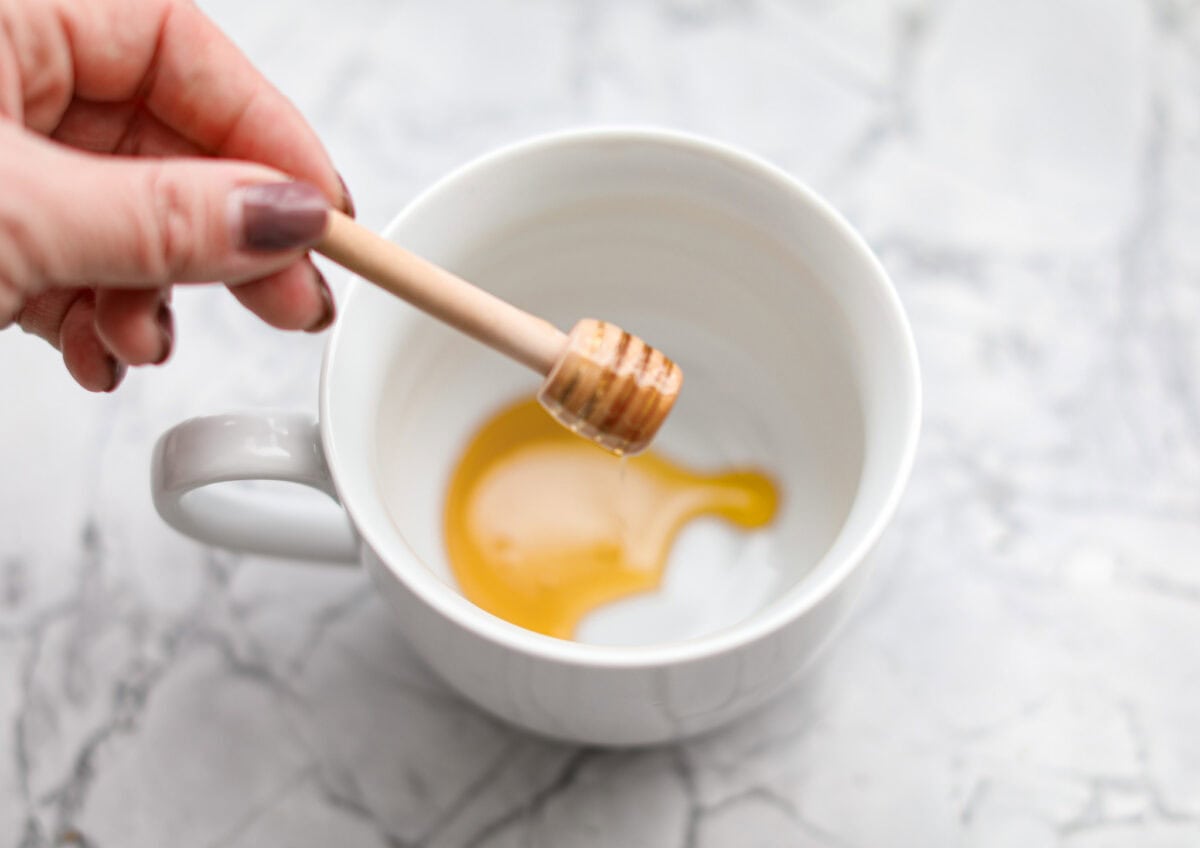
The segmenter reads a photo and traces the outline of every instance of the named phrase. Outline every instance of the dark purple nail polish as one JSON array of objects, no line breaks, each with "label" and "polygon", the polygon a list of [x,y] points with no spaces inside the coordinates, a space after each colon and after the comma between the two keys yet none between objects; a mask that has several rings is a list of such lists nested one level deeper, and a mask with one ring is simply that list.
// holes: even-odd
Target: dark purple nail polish
[{"label": "dark purple nail polish", "polygon": [[352,197],[344,179],[340,173],[337,174],[342,193],[343,200],[342,211],[351,218],[356,218],[356,208]]},{"label": "dark purple nail polish", "polygon": [[161,352],[159,357],[154,361],[153,365],[161,365],[166,362],[173,350],[174,328],[173,313],[166,303],[160,303],[156,318],[161,337]]},{"label": "dark purple nail polish", "polygon": [[282,182],[248,186],[237,189],[235,193],[240,219],[236,236],[242,248],[254,251],[277,251],[309,246],[316,243],[325,232],[328,203],[317,187],[301,182]]},{"label": "dark purple nail polish", "polygon": [[309,333],[318,333],[328,328],[333,323],[336,316],[336,309],[332,293],[327,282],[319,271],[315,271],[316,283],[324,305],[324,312],[313,325],[305,330]]}]

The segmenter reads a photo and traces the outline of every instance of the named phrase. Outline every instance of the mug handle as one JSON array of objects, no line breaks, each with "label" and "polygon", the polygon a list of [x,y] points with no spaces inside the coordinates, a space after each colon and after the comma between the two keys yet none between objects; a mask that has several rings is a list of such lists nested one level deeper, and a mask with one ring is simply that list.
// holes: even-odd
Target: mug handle
[{"label": "mug handle", "polygon": [[[360,541],[346,512],[340,507],[321,443],[318,426],[311,416],[300,414],[229,414],[189,419],[164,432],[155,445],[150,481],[155,506],[161,517],[175,529],[202,542],[251,553],[310,560],[357,563]],[[268,480],[298,483],[320,490],[335,501],[331,505],[269,496],[276,493],[214,488],[211,484],[245,480]]]}]

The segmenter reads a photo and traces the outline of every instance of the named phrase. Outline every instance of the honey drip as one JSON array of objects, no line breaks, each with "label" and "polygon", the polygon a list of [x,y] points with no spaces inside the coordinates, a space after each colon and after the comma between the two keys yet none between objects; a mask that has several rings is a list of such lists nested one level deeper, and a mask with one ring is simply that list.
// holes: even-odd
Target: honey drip
[{"label": "honey drip", "polygon": [[779,492],[769,478],[754,469],[736,469],[716,474],[693,473],[652,452],[620,459],[562,428],[532,398],[512,404],[487,421],[471,439],[452,476],[445,505],[444,532],[449,562],[463,594],[481,608],[524,628],[564,639],[572,637],[580,620],[599,606],[659,586],[674,539],[690,519],[713,514],[744,528],[763,527],[775,517]]}]

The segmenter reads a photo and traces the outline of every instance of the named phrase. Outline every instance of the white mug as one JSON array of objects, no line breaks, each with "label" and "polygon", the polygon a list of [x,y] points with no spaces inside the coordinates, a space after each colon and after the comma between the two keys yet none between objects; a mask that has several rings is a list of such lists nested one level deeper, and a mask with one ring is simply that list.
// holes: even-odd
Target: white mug
[{"label": "white mug", "polygon": [[[830,206],[787,174],[753,157],[708,140],[662,131],[603,129],[553,134],[495,152],[451,174],[409,205],[387,228],[385,236],[565,328],[582,316],[612,320],[667,352],[684,367],[684,391],[654,447],[693,468],[759,464],[780,482],[780,514],[768,529],[747,534],[708,520],[695,521],[676,542],[662,589],[596,612],[572,642],[537,634],[493,616],[459,594],[447,565],[440,532],[443,492],[457,455],[472,431],[500,404],[536,390],[539,378],[368,284],[352,281],[324,358],[317,421],[309,415],[228,414],[186,421],[163,434],[155,450],[152,475],[154,502],[167,523],[202,541],[251,552],[364,565],[420,655],[448,684],[485,709],[531,731],[579,743],[630,745],[666,742],[713,728],[761,704],[793,680],[845,617],[867,570],[868,555],[893,514],[912,465],[920,422],[920,384],[914,342],[895,290],[868,246]],[[333,499],[295,499],[273,490],[212,485],[245,480],[293,481],[318,489]]]}]

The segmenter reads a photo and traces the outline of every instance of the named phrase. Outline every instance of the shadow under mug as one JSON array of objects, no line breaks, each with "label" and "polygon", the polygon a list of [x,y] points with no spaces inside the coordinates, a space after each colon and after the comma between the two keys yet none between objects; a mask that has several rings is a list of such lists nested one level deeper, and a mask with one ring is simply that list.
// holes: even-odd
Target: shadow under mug
[{"label": "shadow under mug", "polygon": [[[867,245],[829,205],[785,173],[747,154],[695,137],[652,129],[591,129],[544,136],[493,153],[449,175],[408,206],[386,229],[385,236],[563,327],[584,316],[613,320],[671,354],[685,369],[685,390],[657,443],[691,465],[755,462],[779,478],[783,495],[780,515],[769,533],[769,555],[743,572],[720,562],[720,545],[692,545],[658,608],[617,619],[607,644],[558,640],[522,629],[476,607],[459,593],[447,569],[439,531],[444,482],[467,435],[499,402],[536,389],[537,378],[363,281],[353,280],[324,357],[317,421],[311,415],[239,414],[191,419],[164,433],[154,451],[152,485],[156,508],[169,524],[201,541],[250,552],[364,565],[420,655],[448,684],[485,709],[530,731],[575,742],[626,745],[666,742],[713,728],[767,701],[805,666],[845,617],[866,572],[870,552],[895,511],[913,462],[920,422],[920,376],[911,333],[893,286]],[[289,481],[320,489],[334,503],[214,485],[245,480]]]}]

